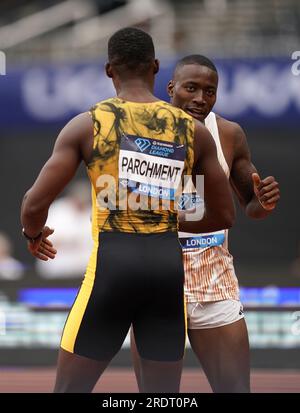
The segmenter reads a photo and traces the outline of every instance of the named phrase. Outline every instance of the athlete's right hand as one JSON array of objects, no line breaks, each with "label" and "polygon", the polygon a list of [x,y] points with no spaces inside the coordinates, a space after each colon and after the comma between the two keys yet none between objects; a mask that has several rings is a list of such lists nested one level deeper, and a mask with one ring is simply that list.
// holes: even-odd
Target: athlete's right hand
[{"label": "athlete's right hand", "polygon": [[54,248],[52,243],[48,238],[54,231],[54,229],[51,229],[47,226],[45,226],[42,231],[41,235],[36,241],[32,242],[28,241],[27,244],[29,252],[35,257],[41,260],[46,261],[50,258],[50,259],[54,259],[57,252],[58,251]]}]

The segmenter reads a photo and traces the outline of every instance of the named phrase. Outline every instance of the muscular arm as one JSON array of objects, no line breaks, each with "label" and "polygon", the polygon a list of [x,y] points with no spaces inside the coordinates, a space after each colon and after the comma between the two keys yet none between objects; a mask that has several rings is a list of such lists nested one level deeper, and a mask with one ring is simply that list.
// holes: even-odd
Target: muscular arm
[{"label": "muscular arm", "polygon": [[[226,177],[218,161],[216,147],[213,139],[208,130],[198,121],[195,128],[195,144],[194,144],[196,164],[194,168],[193,175],[204,175],[204,196],[205,210],[203,218],[199,221],[186,221],[180,222],[179,228],[181,231],[197,233],[209,232],[228,228],[232,226],[235,214],[233,201],[230,186]],[[186,214],[186,219],[188,219],[188,214]]]},{"label": "muscular arm", "polygon": [[230,182],[238,198],[241,205],[245,210],[246,214],[250,217],[258,219],[267,217],[275,207],[279,197],[279,193],[278,184],[272,176],[267,177],[261,181],[257,175],[256,180],[252,175],[258,173],[251,161],[251,157],[245,134],[239,125],[235,124],[232,124],[235,142],[234,145],[234,155],[230,178]]},{"label": "muscular arm", "polygon": [[21,221],[27,235],[31,237],[35,237],[40,233],[46,222],[49,208],[51,204],[58,195],[73,177],[82,159],[87,159],[88,154],[86,143],[93,133],[93,124],[91,118],[87,113],[83,113],[71,120],[63,129],[60,133],[57,139],[51,156],[42,169],[34,184],[24,196],[21,209]]}]

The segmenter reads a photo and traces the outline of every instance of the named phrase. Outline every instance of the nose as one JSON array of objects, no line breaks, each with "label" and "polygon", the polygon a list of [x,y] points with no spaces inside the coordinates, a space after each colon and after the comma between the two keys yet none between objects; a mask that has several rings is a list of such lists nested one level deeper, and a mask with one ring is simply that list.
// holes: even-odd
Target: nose
[{"label": "nose", "polygon": [[193,98],[193,103],[197,105],[198,106],[204,106],[206,102],[205,103],[203,91],[199,91]]}]

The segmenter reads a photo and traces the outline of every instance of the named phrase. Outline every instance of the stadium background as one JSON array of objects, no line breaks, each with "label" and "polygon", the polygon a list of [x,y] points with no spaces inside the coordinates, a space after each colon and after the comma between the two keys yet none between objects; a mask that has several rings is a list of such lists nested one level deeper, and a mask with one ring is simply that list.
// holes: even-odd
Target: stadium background
[{"label": "stadium background", "polygon": [[[6,366],[54,366],[62,327],[70,304],[80,283],[80,278],[68,278],[44,279],[37,273],[20,234],[19,209],[23,194],[30,186],[49,155],[58,132],[69,119],[98,101],[114,94],[110,80],[106,78],[103,70],[107,40],[114,31],[124,26],[135,25],[149,31],[153,36],[158,57],[161,61],[161,70],[157,77],[156,94],[163,99],[168,100],[165,88],[177,59],[185,54],[200,53],[213,59],[219,71],[220,81],[216,112],[241,124],[247,134],[253,160],[262,176],[274,175],[281,185],[281,200],[275,212],[265,221],[248,220],[239,209],[235,226],[230,232],[230,249],[235,258],[236,271],[241,287],[250,337],[253,373],[258,378],[259,369],[272,369],[271,374],[279,369],[291,375],[291,386],[284,390],[300,390],[299,380],[300,358],[300,277],[299,200],[300,176],[299,171],[300,65],[300,3],[295,0],[200,0],[196,1],[112,0],[89,0],[31,1],[3,0],[0,5],[0,55],[0,161],[0,177],[1,199],[0,231],[10,238],[13,245],[13,256],[23,264],[24,276],[17,280],[0,279],[0,378],[8,377]],[[127,367],[131,364],[127,343],[112,364],[117,368]],[[0,380],[0,391],[18,391],[15,377],[9,386]],[[198,365],[188,349],[186,363],[188,370]],[[81,167],[77,178],[84,177],[85,171]]]}]

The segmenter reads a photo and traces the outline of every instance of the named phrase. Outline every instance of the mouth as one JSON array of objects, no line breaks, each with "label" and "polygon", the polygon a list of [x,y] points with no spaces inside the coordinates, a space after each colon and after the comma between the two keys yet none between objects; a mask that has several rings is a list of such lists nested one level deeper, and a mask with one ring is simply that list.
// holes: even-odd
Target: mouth
[{"label": "mouth", "polygon": [[186,112],[196,119],[203,122],[207,115],[207,112],[198,108],[191,107],[187,107],[189,108],[186,108]]}]

